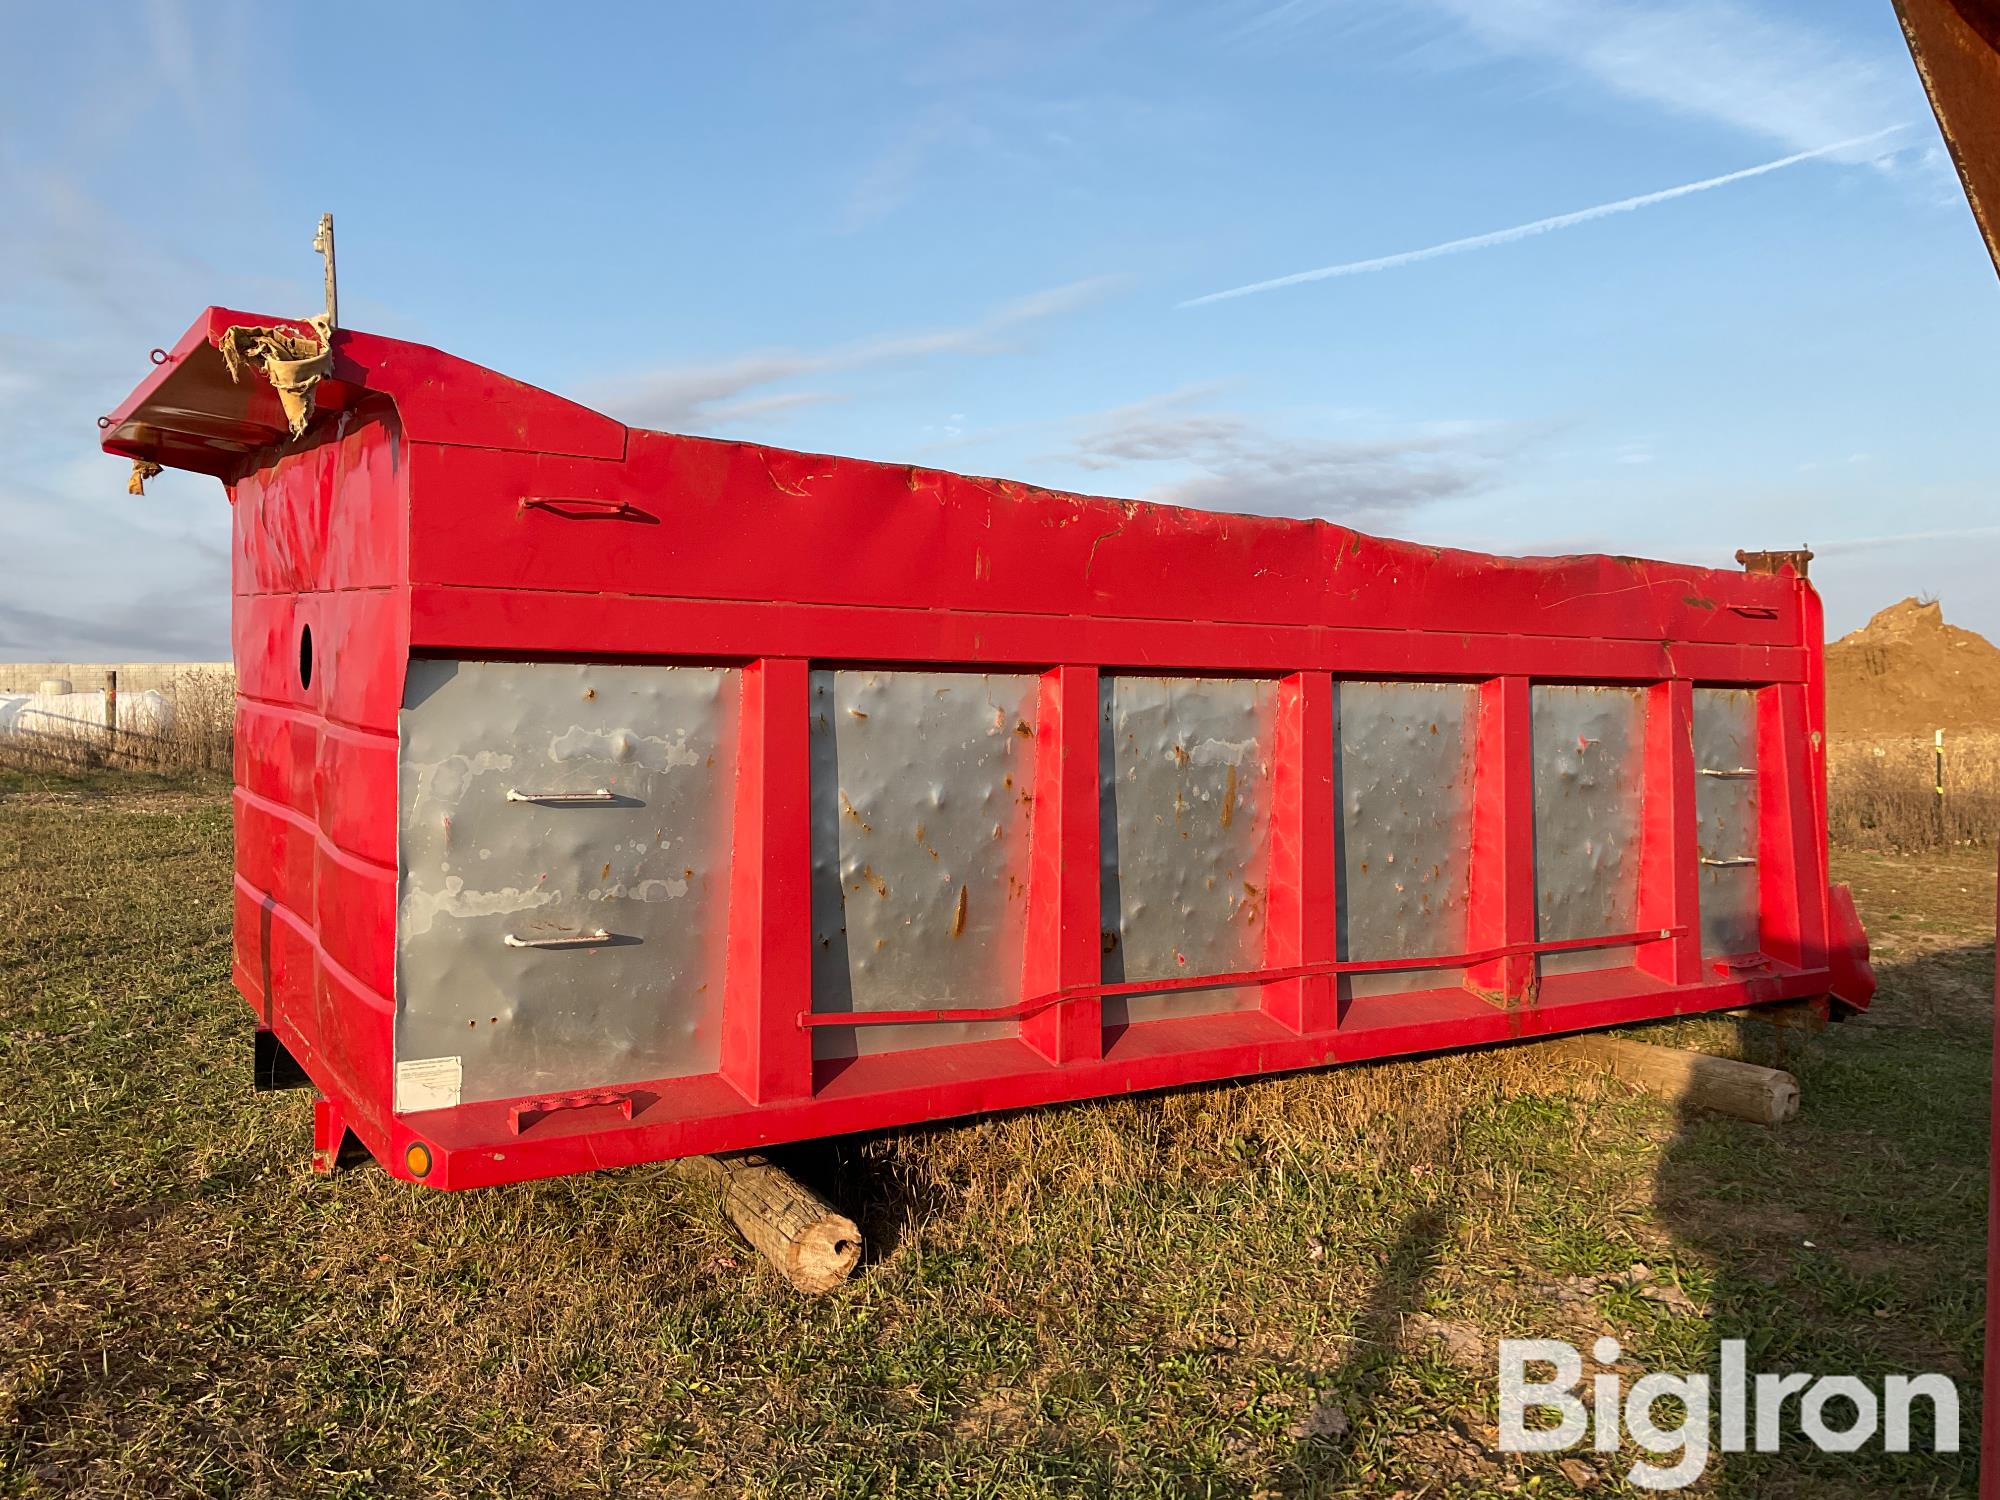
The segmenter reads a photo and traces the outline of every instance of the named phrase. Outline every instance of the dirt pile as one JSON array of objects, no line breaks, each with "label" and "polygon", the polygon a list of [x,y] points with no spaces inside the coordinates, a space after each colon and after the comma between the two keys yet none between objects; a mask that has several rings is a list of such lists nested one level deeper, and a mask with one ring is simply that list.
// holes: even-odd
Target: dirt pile
[{"label": "dirt pile", "polygon": [[2000,732],[2000,649],[1977,633],[1944,623],[1939,603],[1908,598],[1877,613],[1866,626],[1828,645],[1826,655],[1829,733],[1836,740],[1926,737],[1940,727],[1950,734]]}]

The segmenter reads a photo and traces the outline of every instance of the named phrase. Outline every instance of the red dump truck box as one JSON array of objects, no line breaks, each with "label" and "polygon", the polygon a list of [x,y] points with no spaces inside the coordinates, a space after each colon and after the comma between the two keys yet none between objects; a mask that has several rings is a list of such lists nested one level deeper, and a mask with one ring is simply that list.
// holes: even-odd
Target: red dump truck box
[{"label": "red dump truck box", "polygon": [[1744,573],[1606,556],[1512,559],[1379,539],[1334,523],[1199,512],[899,466],[640,430],[424,345],[210,308],[103,426],[107,451],[221,477],[232,505],[236,740],[235,983],[256,1014],[267,1078],[295,1068],[319,1090],[322,1155],[353,1134],[393,1173],[452,1189],[1144,1089],[1450,1048],[1807,996],[1865,1005],[1873,985],[1851,903],[1827,881],[1820,604],[1795,563],[1774,555]]}]

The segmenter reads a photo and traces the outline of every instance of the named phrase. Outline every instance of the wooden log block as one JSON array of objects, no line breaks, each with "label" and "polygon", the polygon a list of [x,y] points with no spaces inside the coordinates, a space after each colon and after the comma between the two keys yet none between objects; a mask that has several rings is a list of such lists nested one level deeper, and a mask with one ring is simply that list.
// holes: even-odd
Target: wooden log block
[{"label": "wooden log block", "polygon": [[863,1245],[859,1227],[758,1152],[687,1158],[679,1164],[683,1171],[721,1187],[724,1212],[749,1243],[762,1254],[800,1291],[822,1294],[846,1280],[857,1266]]},{"label": "wooden log block", "polygon": [[1799,1091],[1795,1078],[1787,1072],[1744,1062],[1601,1035],[1582,1035],[1555,1039],[1546,1045],[1563,1056],[1600,1067],[1634,1086],[1671,1097],[1680,1102],[1772,1126],[1791,1119],[1798,1113]]}]

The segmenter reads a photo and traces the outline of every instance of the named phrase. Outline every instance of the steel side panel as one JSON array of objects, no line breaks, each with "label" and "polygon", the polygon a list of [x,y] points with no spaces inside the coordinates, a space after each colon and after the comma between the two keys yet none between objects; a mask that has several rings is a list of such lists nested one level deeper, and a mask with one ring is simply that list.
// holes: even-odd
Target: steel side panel
[{"label": "steel side panel", "polygon": [[[402,729],[396,1045],[399,1110],[715,1072],[719,1064],[741,676],[735,669],[422,660],[411,664]],[[456,1094],[439,1080],[439,1067],[457,1076]]]},{"label": "steel side panel", "polygon": [[[813,1010],[821,1014],[931,1008],[972,1009],[1009,1005],[1019,998],[1024,967],[1039,680],[1027,675],[826,670],[811,673]],[[1017,1022],[817,1029],[813,1053],[820,1058],[962,1042],[1015,1033]]]},{"label": "steel side panel", "polygon": [[[1106,984],[1239,972],[1260,966],[1264,949],[1271,833],[1271,795],[1278,685],[1272,680],[1108,675],[1100,679],[1100,827],[1102,978]],[[1258,1008],[1262,997],[1256,989],[1221,987],[1104,1000],[1103,1021],[1113,1027],[1172,1016]]]},{"label": "steel side panel", "polygon": [[[1638,688],[1577,685],[1539,685],[1531,690],[1531,715],[1535,777],[1535,876],[1538,938],[1557,941],[1637,930],[1645,761],[1645,696]],[[1621,967],[1633,961],[1630,947],[1550,954],[1541,959],[1542,975]]]},{"label": "steel side panel", "polygon": [[[1473,807],[1474,725],[1478,692],[1471,684],[1344,681],[1334,684],[1336,753],[1335,758],[1338,959],[1349,960],[1425,957],[1466,951]],[[1339,988],[1346,998],[1404,992],[1458,981],[1460,970],[1345,976]]]},{"label": "steel side panel", "polygon": [[1696,773],[1697,844],[1701,861],[1700,906],[1703,958],[1756,953],[1760,944],[1757,696],[1753,690],[1697,687],[1693,695],[1693,738]]}]

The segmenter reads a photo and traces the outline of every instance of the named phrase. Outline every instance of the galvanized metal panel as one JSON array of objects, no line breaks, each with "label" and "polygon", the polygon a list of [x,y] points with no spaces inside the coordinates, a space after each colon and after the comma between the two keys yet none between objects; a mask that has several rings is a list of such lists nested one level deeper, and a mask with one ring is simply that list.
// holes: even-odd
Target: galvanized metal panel
[{"label": "galvanized metal panel", "polygon": [[1697,847],[1701,861],[1700,902],[1703,957],[1756,953],[1761,948],[1760,893],[1758,870],[1757,693],[1751,689],[1696,688],[1693,694],[1693,754],[1696,770]]},{"label": "galvanized metal panel", "polygon": [[713,1072],[718,1064],[740,687],[735,669],[421,660],[409,663],[401,728],[396,1044],[401,1109],[448,1104],[452,1078],[463,1101],[546,1093]]},{"label": "galvanized metal panel", "polygon": [[[1477,689],[1468,683],[1345,681],[1335,684],[1336,779],[1339,957],[1352,961],[1425,956],[1464,951],[1466,945]],[[1457,984],[1462,969],[1350,976],[1342,980],[1343,993],[1360,997]]]},{"label": "galvanized metal panel", "polygon": [[[813,1008],[818,1012],[999,1007],[1022,999],[1038,677],[1027,675],[820,669],[812,673]],[[815,1028],[815,1056],[836,1057],[955,1043],[1016,1032],[1018,1022]]]},{"label": "galvanized metal panel", "polygon": [[[1645,697],[1638,687],[1538,685],[1530,690],[1535,794],[1535,859],[1538,937],[1544,941],[1562,941],[1636,930],[1645,766]],[[1544,955],[1539,963],[1543,973],[1581,972],[1630,965],[1634,951],[1629,946]]]},{"label": "galvanized metal panel", "polygon": [[[1263,964],[1271,815],[1270,795],[1277,685],[1271,680],[1107,675],[1100,678],[1100,837],[1104,980],[1109,983],[1245,971]],[[1233,987],[1104,1000],[1105,1025],[1258,1007],[1262,998],[1255,988]]]}]

